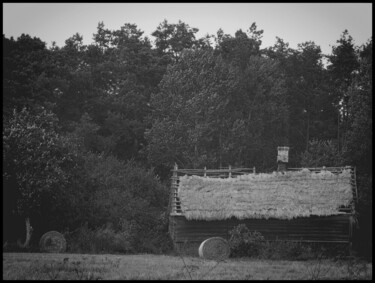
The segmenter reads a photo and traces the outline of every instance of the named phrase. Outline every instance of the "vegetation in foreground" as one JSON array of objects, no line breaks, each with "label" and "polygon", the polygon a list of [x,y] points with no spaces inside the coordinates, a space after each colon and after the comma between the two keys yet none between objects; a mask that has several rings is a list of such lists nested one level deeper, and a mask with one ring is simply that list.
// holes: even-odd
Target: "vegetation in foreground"
[{"label": "vegetation in foreground", "polygon": [[237,280],[255,280],[268,279],[272,280],[323,279],[359,279],[372,280],[372,264],[350,258],[343,260],[330,260],[326,259],[303,261],[287,261],[255,260],[246,258],[238,259],[230,259],[219,262],[188,256],[183,258],[174,256],[144,254],[140,255],[111,255],[65,254],[19,253],[3,253],[3,280],[39,280],[51,280],[76,279],[80,280],[117,279],[146,279],[176,279],[187,280],[191,279],[216,280],[220,279]]}]

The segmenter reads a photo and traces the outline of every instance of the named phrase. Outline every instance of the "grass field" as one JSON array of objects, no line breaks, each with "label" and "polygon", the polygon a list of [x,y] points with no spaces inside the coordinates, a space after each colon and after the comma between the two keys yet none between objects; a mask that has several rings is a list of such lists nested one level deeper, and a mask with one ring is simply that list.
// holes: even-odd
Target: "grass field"
[{"label": "grass field", "polygon": [[268,279],[272,280],[305,279],[372,279],[372,264],[352,259],[335,261],[331,260],[303,261],[279,261],[244,259],[229,259],[224,262],[217,262],[210,260],[205,260],[195,257],[184,257],[146,254],[138,255],[114,255],[104,254],[100,255],[84,254],[58,254],[36,253],[3,253],[3,280],[29,280],[40,279],[52,280],[73,279],[84,280],[107,279],[111,280],[122,279],[166,279],[210,279],[255,280]]}]

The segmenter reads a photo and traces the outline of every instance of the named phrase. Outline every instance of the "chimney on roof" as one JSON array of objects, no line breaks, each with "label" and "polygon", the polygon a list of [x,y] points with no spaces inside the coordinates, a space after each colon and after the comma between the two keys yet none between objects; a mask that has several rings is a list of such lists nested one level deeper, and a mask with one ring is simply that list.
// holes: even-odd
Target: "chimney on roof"
[{"label": "chimney on roof", "polygon": [[277,171],[280,172],[284,172],[286,171],[286,167],[288,162],[288,159],[289,147],[284,146],[280,146],[276,149],[278,149],[278,153],[277,160],[278,167]]}]

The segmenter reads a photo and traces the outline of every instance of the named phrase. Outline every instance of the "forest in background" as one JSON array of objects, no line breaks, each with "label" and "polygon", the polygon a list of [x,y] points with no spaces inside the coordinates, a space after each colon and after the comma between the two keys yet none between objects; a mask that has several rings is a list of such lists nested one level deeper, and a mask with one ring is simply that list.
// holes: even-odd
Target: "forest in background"
[{"label": "forest in background", "polygon": [[[358,241],[365,251],[372,243],[372,38],[363,46],[356,46],[347,29],[340,35],[330,54],[324,54],[313,41],[301,43],[294,50],[282,39],[277,37],[273,47],[261,48],[263,30],[259,30],[254,22],[247,31],[238,30],[233,37],[219,28],[216,35],[195,38],[198,30],[181,21],[174,24],[164,20],[152,34],[152,39],[146,37],[136,24],[125,24],[117,30],[108,30],[101,21],[90,45],[84,45],[82,36],[78,33],[67,39],[62,47],[53,44],[49,49],[41,39],[24,34],[16,39],[3,37],[3,244],[21,239],[18,246],[31,249],[37,245],[41,234],[56,229],[72,239],[69,249],[76,251],[112,251],[126,253],[145,252],[162,253],[169,249],[168,225],[169,178],[175,162],[181,168],[256,167],[257,172],[270,172],[277,169],[277,146],[290,146],[289,167],[355,166],[357,171],[359,232]],[[30,243],[25,243],[25,220],[34,228]]]}]

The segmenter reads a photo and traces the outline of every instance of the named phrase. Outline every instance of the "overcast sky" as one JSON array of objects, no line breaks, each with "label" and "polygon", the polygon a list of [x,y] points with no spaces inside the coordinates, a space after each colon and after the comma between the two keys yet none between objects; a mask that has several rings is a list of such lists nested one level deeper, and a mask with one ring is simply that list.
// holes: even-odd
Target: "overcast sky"
[{"label": "overcast sky", "polygon": [[324,54],[330,54],[333,46],[340,37],[343,31],[347,29],[353,38],[356,45],[363,45],[372,35],[372,3],[226,3],[57,3],[3,3],[3,33],[8,39],[12,36],[16,39],[23,33],[38,37],[50,47],[53,40],[60,47],[64,45],[65,40],[77,32],[83,35],[84,44],[89,44],[93,42],[92,37],[95,32],[99,21],[103,21],[106,28],[113,30],[118,29],[126,23],[135,23],[151,40],[155,39],[150,35],[165,18],[170,23],[177,23],[179,19],[192,27],[198,28],[197,39],[207,34],[215,34],[220,27],[225,33],[233,35],[239,28],[246,32],[253,22],[256,22],[258,29],[263,29],[262,48],[274,45],[277,36],[289,43],[291,48],[297,48],[297,44],[309,41],[313,41],[320,46]]}]

